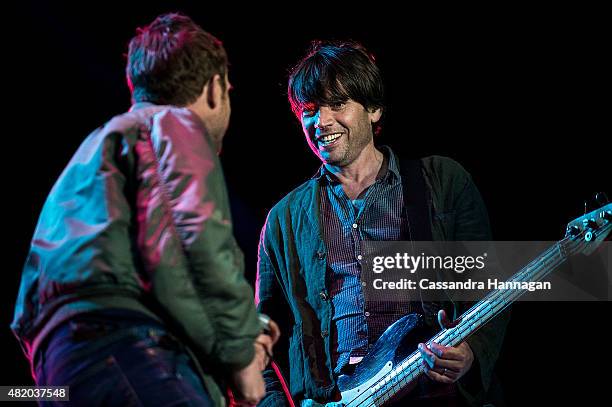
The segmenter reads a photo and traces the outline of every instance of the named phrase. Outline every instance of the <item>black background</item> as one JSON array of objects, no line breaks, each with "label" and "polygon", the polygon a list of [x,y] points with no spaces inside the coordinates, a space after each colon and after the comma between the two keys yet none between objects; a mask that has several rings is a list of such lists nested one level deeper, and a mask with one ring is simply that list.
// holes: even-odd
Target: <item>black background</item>
[{"label": "black background", "polygon": [[[18,91],[4,94],[4,191],[5,257],[9,263],[4,270],[0,326],[2,385],[31,385],[28,367],[9,329],[21,269],[38,213],[51,186],[83,138],[98,125],[129,108],[129,95],[124,78],[124,54],[135,27],[145,25],[161,12],[183,11],[224,42],[231,61],[230,79],[235,88],[232,94],[232,119],[222,157],[231,199],[237,238],[246,255],[248,279],[254,280],[258,234],[268,210],[284,195],[315,172],[319,164],[307,146],[286,101],[286,71],[304,53],[311,39],[356,39],[374,51],[385,78],[388,104],[380,142],[413,157],[435,154],[450,156],[461,163],[472,175],[487,204],[496,240],[556,240],[562,237],[566,222],[582,214],[584,201],[598,191],[612,192],[610,179],[609,76],[609,45],[599,20],[602,10],[548,9],[474,9],[402,10],[377,4],[332,6],[318,3],[269,6],[196,2],[99,4],[80,4],[20,2],[17,11],[6,14],[3,58],[5,86]],[[543,403],[571,405],[609,398],[609,344],[603,333],[610,320],[610,303],[520,303],[515,306],[497,371],[503,382],[509,406]]]}]

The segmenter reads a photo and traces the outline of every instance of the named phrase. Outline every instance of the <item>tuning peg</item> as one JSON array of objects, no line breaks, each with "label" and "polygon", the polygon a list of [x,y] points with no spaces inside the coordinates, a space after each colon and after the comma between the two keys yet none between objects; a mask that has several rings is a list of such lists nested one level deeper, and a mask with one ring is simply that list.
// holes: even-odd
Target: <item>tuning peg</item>
[{"label": "tuning peg", "polygon": [[584,219],[583,222],[585,228],[589,228],[595,230],[599,228],[599,226],[595,220],[593,219]]},{"label": "tuning peg", "polygon": [[566,233],[569,235],[574,236],[578,236],[576,235],[580,234],[580,228],[574,225],[575,226],[568,226]]}]

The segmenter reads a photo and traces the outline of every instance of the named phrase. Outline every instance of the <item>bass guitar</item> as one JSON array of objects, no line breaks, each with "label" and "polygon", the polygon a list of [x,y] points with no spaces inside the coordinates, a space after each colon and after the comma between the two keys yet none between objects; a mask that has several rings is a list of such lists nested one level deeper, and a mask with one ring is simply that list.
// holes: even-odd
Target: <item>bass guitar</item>
[{"label": "bass guitar", "polygon": [[[371,350],[357,366],[352,375],[340,375],[337,382],[341,395],[341,401],[326,403],[325,407],[376,407],[385,406],[399,394],[405,394],[415,385],[417,380],[425,371],[419,350],[402,356],[403,341],[421,324],[422,316],[415,314],[410,314],[403,317],[389,327],[377,341]],[[512,282],[536,282],[542,280],[570,257],[579,254],[592,254],[609,234],[612,229],[612,204],[607,204],[598,209],[576,219],[568,224],[565,237],[543,252],[507,281]],[[427,347],[433,342],[446,346],[456,346],[494,318],[527,291],[519,289],[494,290],[459,317],[457,325],[441,331],[426,342]],[[323,405],[310,399],[302,401],[301,407],[323,407]]]}]

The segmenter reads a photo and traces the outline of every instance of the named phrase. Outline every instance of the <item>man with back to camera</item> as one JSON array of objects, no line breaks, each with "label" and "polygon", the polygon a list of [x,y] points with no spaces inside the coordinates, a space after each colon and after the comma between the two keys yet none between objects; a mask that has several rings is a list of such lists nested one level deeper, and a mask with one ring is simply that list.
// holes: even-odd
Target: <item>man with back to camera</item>
[{"label": "man with back to camera", "polygon": [[229,123],[230,109],[227,55],[221,42],[182,14],[165,14],[156,18],[130,41],[126,71],[133,104],[129,112],[115,117],[86,138],[54,186],[40,215],[23,272],[12,327],[30,361],[37,386],[70,386],[70,401],[78,406],[177,405],[219,406],[225,403],[214,377],[228,384],[240,405],[255,405],[265,393],[262,372],[279,334],[276,324],[269,322],[270,335],[263,334],[253,302],[253,291],[245,279],[242,253],[234,240],[227,193],[218,154]]},{"label": "man with back to camera", "polygon": [[[433,303],[415,299],[404,302],[386,302],[383,295],[366,297],[362,288],[360,243],[367,241],[491,240],[486,208],[469,174],[454,160],[437,156],[408,161],[386,146],[375,147],[373,135],[379,131],[384,102],[384,91],[380,72],[372,56],[362,45],[352,42],[314,42],[310,51],[290,72],[288,94],[291,107],[301,124],[309,147],[322,162],[320,170],[309,180],[291,192],[271,210],[261,234],[256,295],[258,310],[269,314],[287,334],[277,346],[288,351],[289,391],[292,398],[306,406],[338,400],[337,377],[352,373],[386,328],[411,311],[423,314],[430,335],[439,330],[437,325],[450,326],[446,315],[458,316],[467,304],[447,302]],[[395,401],[400,405],[423,406],[481,405],[495,399],[498,390],[492,376],[509,313],[505,314],[456,347],[448,347],[433,343],[430,348],[419,344],[419,350],[426,364],[426,373],[412,392]],[[271,370],[266,370],[267,393],[260,406],[288,405],[279,380]]]}]

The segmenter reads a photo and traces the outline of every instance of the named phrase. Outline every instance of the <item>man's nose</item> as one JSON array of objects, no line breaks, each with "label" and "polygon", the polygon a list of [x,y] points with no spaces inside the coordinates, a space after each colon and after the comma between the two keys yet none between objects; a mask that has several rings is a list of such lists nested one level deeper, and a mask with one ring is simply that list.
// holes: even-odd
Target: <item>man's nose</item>
[{"label": "man's nose", "polygon": [[333,120],[331,109],[325,106],[321,106],[318,110],[315,121],[315,127],[321,129],[329,126],[332,124]]}]

